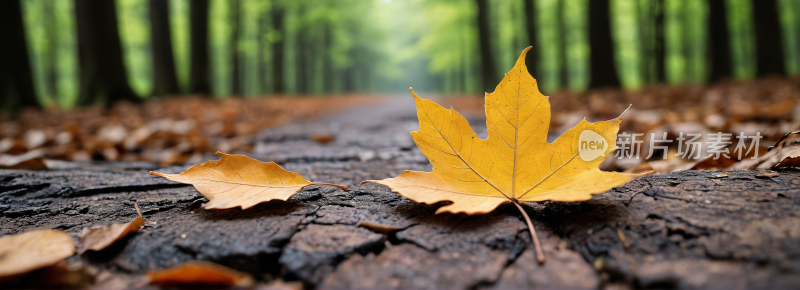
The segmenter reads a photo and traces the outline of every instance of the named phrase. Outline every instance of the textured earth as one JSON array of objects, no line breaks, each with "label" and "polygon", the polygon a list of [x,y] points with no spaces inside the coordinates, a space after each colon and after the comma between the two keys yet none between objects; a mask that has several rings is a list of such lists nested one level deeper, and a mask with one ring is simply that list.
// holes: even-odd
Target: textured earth
[{"label": "textured earth", "polygon": [[[548,262],[537,265],[527,227],[517,209],[507,204],[488,215],[432,214],[443,204],[418,204],[375,184],[358,185],[363,180],[393,177],[405,170],[430,170],[430,165],[407,133],[418,128],[411,100],[400,100],[350,112],[320,122],[297,123],[262,131],[251,140],[255,147],[251,156],[264,161],[275,161],[313,181],[345,184],[351,191],[327,186],[309,186],[285,202],[271,201],[247,210],[203,210],[200,205],[206,200],[192,187],[148,175],[149,170],[171,173],[181,172],[189,166],[158,167],[147,163],[80,163],[46,171],[0,170],[0,235],[14,234],[47,227],[64,230],[77,239],[81,228],[131,221],[136,215],[133,203],[137,203],[147,221],[144,228],[105,250],[67,258],[67,262],[89,268],[99,287],[139,287],[142,274],[191,260],[208,260],[251,274],[265,286],[274,281],[296,281],[309,288],[380,288],[517,289],[534,287],[580,289],[677,288],[681,289],[800,288],[800,171],[782,170],[777,178],[757,178],[758,171],[734,171],[728,172],[690,171],[645,176],[580,203],[545,202],[525,206],[541,239]],[[486,136],[483,119],[469,119],[479,135]],[[320,135],[333,140],[322,145]]]}]

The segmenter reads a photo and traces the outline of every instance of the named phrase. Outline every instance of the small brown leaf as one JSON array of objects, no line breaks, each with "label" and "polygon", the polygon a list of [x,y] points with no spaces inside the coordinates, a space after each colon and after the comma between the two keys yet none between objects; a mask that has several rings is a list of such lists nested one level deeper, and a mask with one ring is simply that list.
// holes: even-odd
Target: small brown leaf
[{"label": "small brown leaf", "polygon": [[0,237],[0,278],[6,278],[22,274],[48,266],[53,265],[66,258],[72,256],[75,252],[75,245],[73,239],[66,233],[60,230],[47,229],[31,231],[19,234]]},{"label": "small brown leaf", "polygon": [[374,222],[368,221],[359,221],[357,225],[358,226],[362,226],[369,229],[379,232],[383,233],[387,233],[403,229],[403,227],[399,227],[390,225],[386,225]]},{"label": "small brown leaf", "polygon": [[175,267],[149,272],[147,275],[151,283],[166,288],[170,288],[178,286],[216,286],[229,287],[236,286],[246,288],[251,288],[254,284],[254,280],[250,274],[239,272],[229,268],[213,263],[205,261],[189,261]]},{"label": "small brown leaf", "polygon": [[336,138],[334,135],[330,134],[312,134],[311,139],[321,144],[327,144],[335,140]]},{"label": "small brown leaf", "polygon": [[800,148],[794,148],[784,154],[780,162],[772,168],[786,167],[789,166],[800,167]]},{"label": "small brown leaf", "polygon": [[273,162],[265,163],[243,155],[233,155],[217,152],[216,155],[223,157],[218,161],[210,161],[193,166],[181,174],[166,174],[153,172],[149,174],[160,176],[176,182],[191,184],[211,202],[205,204],[205,209],[225,209],[239,207],[246,209],[260,203],[272,200],[286,200],[304,187],[312,185],[327,185],[334,186],[347,190],[345,186],[325,183],[311,183],[298,174],[284,169]]},{"label": "small brown leaf", "polygon": [[800,166],[800,140],[796,140],[800,137],[800,131],[788,132],[774,145],[769,147],[769,152],[761,156],[750,165],[747,169],[750,170],[760,170],[791,166]]},{"label": "small brown leaf", "polygon": [[772,178],[780,176],[781,175],[777,172],[772,171],[770,172],[766,172],[755,175],[755,177],[760,178]]},{"label": "small brown leaf", "polygon": [[35,150],[21,155],[12,155],[0,154],[0,168],[13,169],[48,169],[43,158],[43,154],[41,150]]},{"label": "small brown leaf", "polygon": [[104,249],[131,233],[137,231],[145,222],[137,205],[135,203],[138,215],[135,219],[128,223],[121,224],[114,224],[97,228],[84,228],[80,234],[82,240],[79,252],[81,254],[88,250],[99,251]]}]

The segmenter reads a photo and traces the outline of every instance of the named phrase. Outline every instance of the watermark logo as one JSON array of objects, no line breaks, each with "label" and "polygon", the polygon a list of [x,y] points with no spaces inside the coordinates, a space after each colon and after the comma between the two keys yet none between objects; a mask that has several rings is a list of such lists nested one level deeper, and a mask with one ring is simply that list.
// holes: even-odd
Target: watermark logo
[{"label": "watermark logo", "polygon": [[608,148],[608,142],[599,134],[593,131],[589,130],[583,130],[579,136],[579,141],[580,149],[579,154],[581,159],[588,162],[596,159],[605,155],[605,153]]}]

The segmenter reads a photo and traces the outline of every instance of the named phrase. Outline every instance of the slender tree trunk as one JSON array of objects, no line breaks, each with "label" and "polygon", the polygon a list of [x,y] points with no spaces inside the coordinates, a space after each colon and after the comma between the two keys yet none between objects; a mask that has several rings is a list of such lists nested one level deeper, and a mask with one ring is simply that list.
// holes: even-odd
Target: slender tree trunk
[{"label": "slender tree trunk", "polygon": [[590,62],[590,87],[596,88],[599,87],[612,86],[616,87],[620,85],[615,62],[613,43],[611,36],[611,27],[609,11],[609,0],[589,0],[589,38],[591,51]]},{"label": "slender tree trunk", "polygon": [[760,77],[770,74],[784,75],[785,73],[781,26],[779,20],[776,0],[752,0],[753,14],[756,43],[757,71],[756,75]]},{"label": "slender tree trunk", "polygon": [[708,49],[708,54],[710,62],[709,82],[716,82],[723,78],[731,76],[731,57],[729,37],[729,33],[727,23],[726,9],[724,0],[709,0],[709,8],[708,31],[709,36]]},{"label": "slender tree trunk", "polygon": [[526,27],[529,44],[531,47],[526,56],[525,62],[529,72],[534,78],[538,78],[538,71],[537,67],[539,59],[538,34],[536,20],[536,9],[535,0],[524,0],[524,5],[526,20]]},{"label": "slender tree trunk", "polygon": [[284,40],[286,37],[286,32],[284,28],[284,9],[277,5],[272,7],[271,13],[272,29],[279,33],[279,37],[272,42],[272,72],[273,92],[277,94],[281,94],[285,93],[284,82]]},{"label": "slender tree trunk", "polygon": [[[48,63],[46,65],[45,80],[47,88],[47,93],[49,96],[57,98],[59,94],[57,85],[58,79],[57,65],[58,63],[58,51],[60,48],[57,41],[53,41],[46,49],[47,59]],[[43,3],[45,18],[41,20],[45,22],[45,35],[52,40],[58,39],[58,29],[56,26],[56,15],[53,1],[47,1]]]},{"label": "slender tree trunk", "polygon": [[104,104],[110,105],[119,100],[125,100],[139,102],[140,100],[130,88],[128,81],[119,34],[115,1],[97,0],[74,0],[77,23],[80,71],[80,91],[78,101],[78,105]]},{"label": "slender tree trunk", "polygon": [[654,60],[655,82],[664,82],[666,79],[665,54],[664,19],[665,19],[664,6],[664,0],[655,0],[654,3],[655,23],[654,34]]},{"label": "slender tree trunk", "polygon": [[296,70],[296,92],[299,94],[308,94],[308,86],[309,80],[306,72],[308,60],[307,55],[305,51],[308,49],[306,43],[306,37],[305,33],[306,28],[300,28],[300,33],[298,33],[296,41],[297,42],[295,56],[297,62],[295,72]]},{"label": "slender tree trunk", "polygon": [[239,49],[238,44],[240,39],[241,21],[241,0],[230,0],[231,10],[232,8],[231,25],[233,26],[231,38],[230,48],[232,68],[231,87],[233,96],[242,96],[243,92],[241,76],[241,67]]},{"label": "slender tree trunk", "polygon": [[168,2],[164,0],[149,0],[149,5],[151,25],[151,38],[153,71],[154,95],[160,96],[179,93],[178,85],[171,39]]},{"label": "slender tree trunk", "polygon": [[560,43],[557,44],[560,49],[560,55],[559,53],[560,61],[559,60],[560,66],[558,70],[560,77],[560,82],[559,87],[567,87],[569,83],[568,80],[569,76],[568,72],[567,51],[567,42],[565,16],[564,18],[565,8],[565,1],[562,0],[557,2],[557,23],[556,25]]},{"label": "slender tree trunk", "polygon": [[498,83],[491,48],[490,25],[490,20],[488,0],[475,0],[477,5],[478,11],[477,15],[478,35],[481,65],[481,85],[484,92],[491,92]]},{"label": "slender tree trunk", "polygon": [[268,44],[268,40],[265,36],[268,29],[268,22],[267,15],[263,14],[258,17],[258,27],[257,42],[256,57],[258,64],[259,78],[257,82],[260,90],[260,93],[265,95],[270,92],[270,85],[267,77],[269,73],[268,70],[269,66],[267,54],[265,50]]},{"label": "slender tree trunk", "polygon": [[38,102],[36,98],[28,52],[26,39],[23,22],[21,4],[19,0],[5,0],[0,2],[0,32],[4,43],[0,47],[0,101],[0,106],[14,112],[20,107],[38,107]]},{"label": "slender tree trunk", "polygon": [[211,95],[210,67],[209,48],[209,0],[194,0],[189,1],[190,9],[190,42],[191,46],[190,51],[190,80],[189,93],[205,95]]},{"label": "slender tree trunk", "polygon": [[322,52],[323,66],[323,88],[322,93],[330,93],[334,92],[334,69],[330,53],[332,42],[332,38],[331,25],[329,22],[323,29],[323,47],[321,48]]}]

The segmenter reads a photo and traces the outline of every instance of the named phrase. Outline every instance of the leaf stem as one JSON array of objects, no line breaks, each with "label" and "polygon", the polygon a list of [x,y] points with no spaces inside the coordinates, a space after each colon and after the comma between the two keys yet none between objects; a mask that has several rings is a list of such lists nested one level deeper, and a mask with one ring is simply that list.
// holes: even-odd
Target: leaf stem
[{"label": "leaf stem", "polygon": [[537,260],[539,264],[544,264],[545,260],[545,257],[542,249],[537,235],[530,219],[525,210],[521,207],[517,201],[512,202],[519,210],[522,214],[526,221],[528,227],[531,234],[531,237],[534,243],[536,254]]}]

